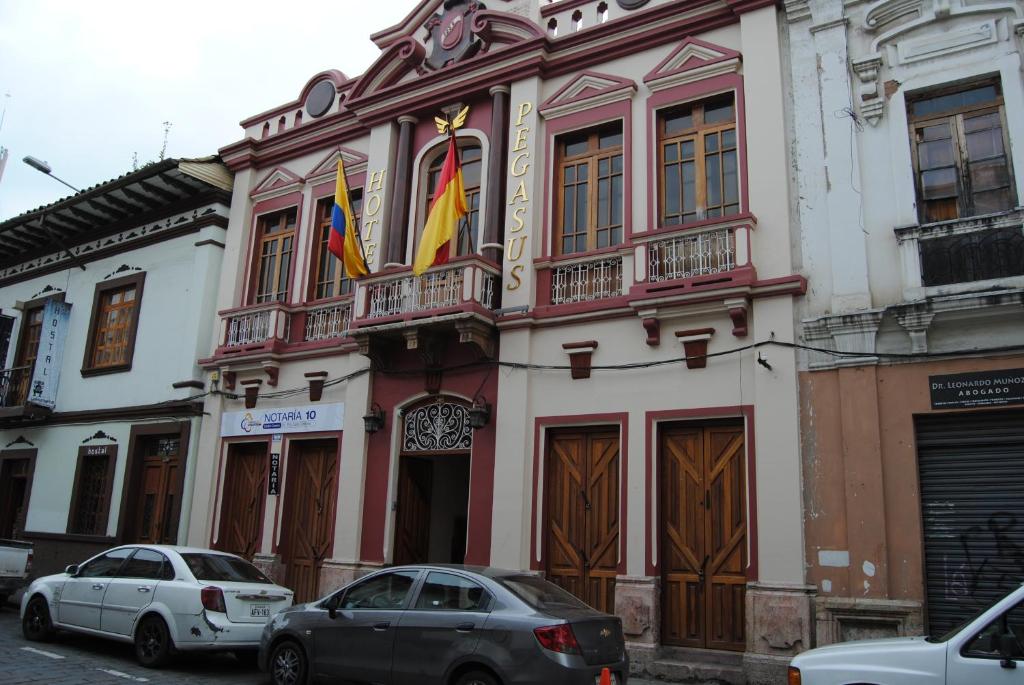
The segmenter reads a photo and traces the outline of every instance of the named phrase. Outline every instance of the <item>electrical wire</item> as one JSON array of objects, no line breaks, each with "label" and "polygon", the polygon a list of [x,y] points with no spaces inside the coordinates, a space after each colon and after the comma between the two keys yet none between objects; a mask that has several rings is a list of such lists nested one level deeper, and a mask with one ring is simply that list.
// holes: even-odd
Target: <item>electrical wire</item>
[{"label": "electrical wire", "polygon": [[[837,350],[778,340],[773,338],[716,352],[649,361],[589,366],[592,371],[625,371],[659,367],[685,363],[689,361],[722,357],[768,346],[774,346],[829,355],[839,358],[851,359],[862,358],[903,360],[920,359],[933,359],[957,357],[995,355],[1024,351],[1024,345],[1014,345],[943,352],[861,352]],[[455,374],[485,369],[503,368],[508,370],[543,371],[571,371],[570,364],[544,364],[486,359],[430,369],[446,374]],[[308,386],[279,390],[257,395],[261,399],[277,399],[306,394]],[[386,376],[420,376],[425,368],[395,369],[382,368],[373,371]],[[364,368],[324,383],[324,387],[334,386],[371,372],[371,368]],[[189,397],[186,402],[215,394],[237,400],[239,395],[216,390]]]}]

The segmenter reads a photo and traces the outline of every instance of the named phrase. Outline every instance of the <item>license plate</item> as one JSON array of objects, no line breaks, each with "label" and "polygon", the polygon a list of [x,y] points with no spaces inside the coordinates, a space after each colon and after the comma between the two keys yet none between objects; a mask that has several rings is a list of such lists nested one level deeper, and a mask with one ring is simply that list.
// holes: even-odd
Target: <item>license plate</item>
[{"label": "license plate", "polygon": [[250,610],[251,614],[250,613],[251,617],[261,617],[268,618],[270,615],[270,608],[266,606],[251,606]]},{"label": "license plate", "polygon": [[[618,685],[618,679],[616,673],[610,673],[610,681],[611,685]],[[595,685],[600,685],[600,680],[601,680],[600,676],[595,676]]]}]

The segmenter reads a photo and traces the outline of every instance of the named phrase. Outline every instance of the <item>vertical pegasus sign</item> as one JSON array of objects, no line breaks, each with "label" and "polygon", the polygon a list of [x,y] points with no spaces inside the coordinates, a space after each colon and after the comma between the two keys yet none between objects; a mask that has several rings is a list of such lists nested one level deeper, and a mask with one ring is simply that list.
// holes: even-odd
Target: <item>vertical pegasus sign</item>
[{"label": "vertical pegasus sign", "polygon": [[68,330],[71,305],[51,298],[45,304],[38,351],[27,402],[51,409],[55,406],[65,342]]}]

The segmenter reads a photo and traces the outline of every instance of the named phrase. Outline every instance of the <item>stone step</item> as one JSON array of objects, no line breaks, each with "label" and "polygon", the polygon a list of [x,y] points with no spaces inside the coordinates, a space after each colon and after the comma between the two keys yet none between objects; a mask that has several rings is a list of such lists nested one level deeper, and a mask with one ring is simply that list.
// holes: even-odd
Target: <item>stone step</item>
[{"label": "stone step", "polygon": [[637,654],[632,660],[631,669],[633,673],[630,683],[670,683],[712,685],[746,685],[747,681],[743,666],[743,654],[729,651],[694,649],[674,647],[661,647],[644,654]]}]

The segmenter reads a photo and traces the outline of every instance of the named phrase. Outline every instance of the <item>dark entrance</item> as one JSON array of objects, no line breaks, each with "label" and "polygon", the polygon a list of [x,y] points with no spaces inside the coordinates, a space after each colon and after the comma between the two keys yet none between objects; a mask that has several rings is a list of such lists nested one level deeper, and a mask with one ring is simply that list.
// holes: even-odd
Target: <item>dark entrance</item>
[{"label": "dark entrance", "polygon": [[265,501],[267,494],[267,469],[268,463],[267,446],[265,442],[229,444],[222,491],[223,502],[221,508],[217,548],[250,559],[259,550]]},{"label": "dark entrance", "polygon": [[396,509],[393,560],[395,564],[424,563],[462,563],[465,558],[467,539],[467,521],[470,475],[470,457],[473,435],[467,406],[457,402],[449,402],[440,398],[408,410],[404,415],[396,492]]},{"label": "dark entrance", "polygon": [[701,648],[745,650],[745,629],[744,610],[747,559],[746,542],[746,505],[744,428],[742,424],[721,424],[693,426],[683,424],[666,428],[660,432],[660,484],[662,596],[662,643]]},{"label": "dark entrance", "polygon": [[934,414],[915,418],[924,542],[927,620],[930,634],[944,633],[1019,584],[1024,562],[1024,410],[955,414]]},{"label": "dark entrance", "polygon": [[128,524],[130,528],[126,535],[126,541],[151,544],[177,544],[177,538],[183,470],[181,455],[182,442],[180,433],[138,436],[133,462],[132,487],[133,492]]},{"label": "dark entrance", "polygon": [[35,450],[11,450],[0,454],[0,538],[19,539],[24,528],[30,494],[34,466]]},{"label": "dark entrance", "polygon": [[592,606],[604,612],[614,613],[614,592],[618,566],[619,542],[619,433],[604,428],[594,431],[553,432],[548,443],[546,487],[547,532],[545,550],[547,577]]},{"label": "dark entrance", "polygon": [[466,544],[470,456],[463,454],[442,454],[438,455],[400,456],[399,461],[394,559],[394,564],[431,563],[464,563]]},{"label": "dark entrance", "polygon": [[332,548],[337,496],[338,444],[336,440],[303,441],[291,443],[288,459],[281,541],[281,552],[285,570],[285,585],[294,590],[296,603],[311,601],[318,596],[320,568]]}]

